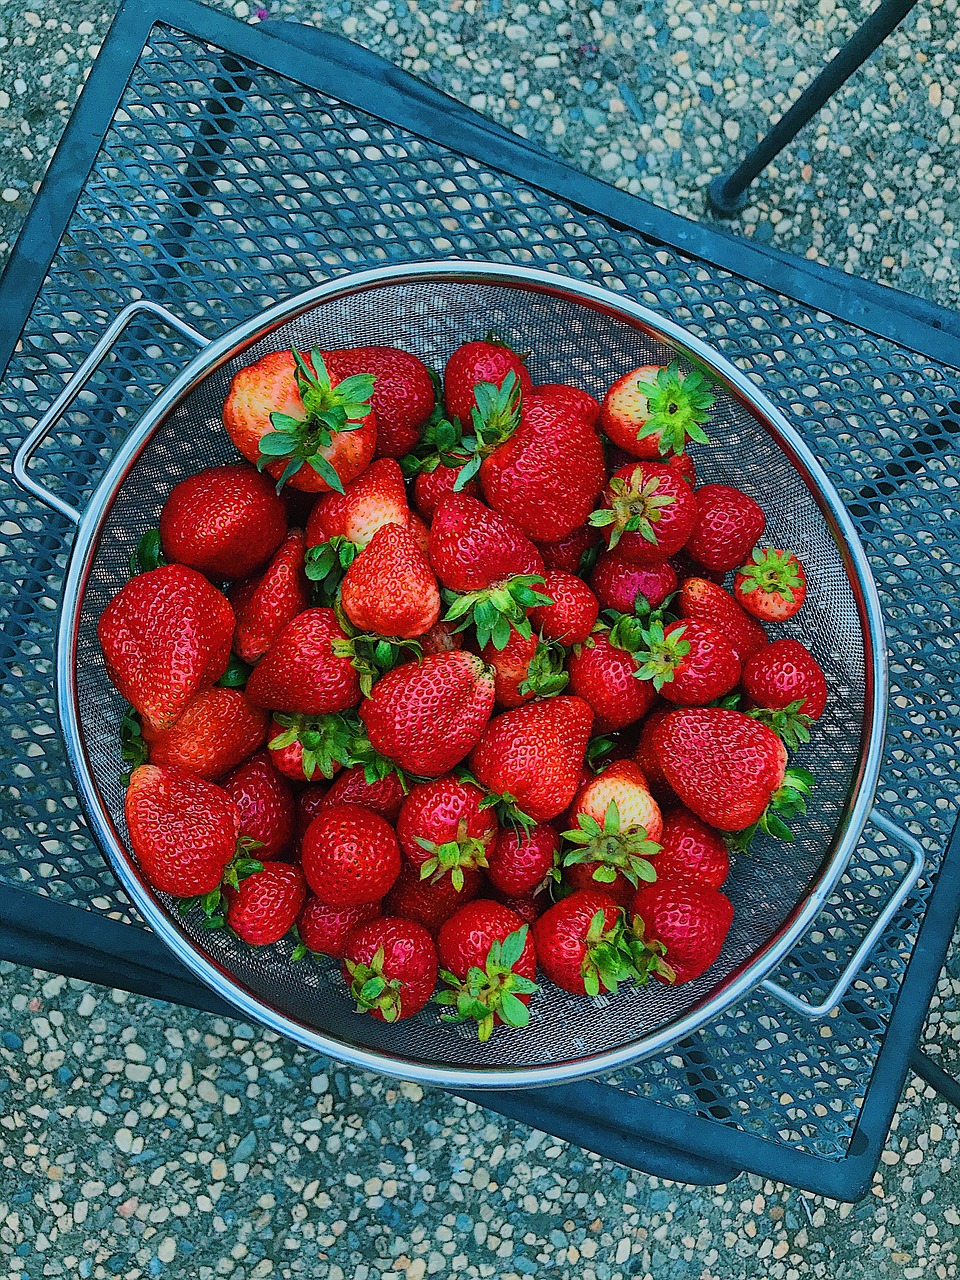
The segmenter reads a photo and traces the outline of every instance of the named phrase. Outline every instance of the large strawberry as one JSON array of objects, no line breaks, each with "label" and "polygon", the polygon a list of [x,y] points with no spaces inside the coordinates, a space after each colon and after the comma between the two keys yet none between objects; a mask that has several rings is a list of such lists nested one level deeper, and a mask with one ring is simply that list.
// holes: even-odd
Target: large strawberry
[{"label": "large strawberry", "polygon": [[338,958],[343,958],[350,934],[362,925],[377,918],[381,913],[379,903],[368,903],[347,907],[332,907],[311,895],[307,899],[296,922],[302,951],[298,946],[291,958],[298,959],[306,951]]},{"label": "large strawberry", "polygon": [[376,420],[370,402],[375,380],[365,373],[339,380],[332,378],[318,349],[314,348],[308,360],[297,350],[270,353],[235,374],[223,407],[224,428],[241,454],[273,476],[281,485],[289,481],[293,487],[312,492],[343,491],[344,486],[360,474],[373,459],[377,437]]},{"label": "large strawberry", "polygon": [[452,1011],[442,1016],[451,1021],[476,1020],[480,1041],[488,1040],[497,1022],[521,1028],[529,1024],[528,1002],[535,991],[536,953],[530,930],[517,915],[498,902],[477,898],[463,906],[440,928],[437,943],[441,977],[448,987],[436,996],[437,1003],[450,1007]]},{"label": "large strawberry", "polygon": [[222,786],[240,812],[240,835],[256,842],[255,850],[258,861],[271,860],[285,853],[292,844],[295,831],[295,802],[289,783],[273,765],[269,753],[261,751],[237,767],[223,779]]},{"label": "large strawberry", "polygon": [[251,702],[239,689],[214,687],[202,691],[192,699],[174,725],[167,729],[157,730],[148,723],[143,724],[143,737],[149,747],[149,759],[152,764],[179,768],[211,781],[218,779],[258,749],[266,738],[269,715]]},{"label": "large strawberry", "polygon": [[373,388],[370,400],[376,417],[378,457],[399,458],[415,446],[422,426],[426,423],[434,409],[435,399],[433,380],[429,368],[414,354],[396,346],[371,346],[325,351],[323,356],[332,381],[335,386],[352,376],[365,375],[373,377]]},{"label": "large strawberry", "polygon": [[589,426],[594,427],[598,423],[601,407],[598,401],[591,394],[571,385],[565,384],[543,384],[533,388],[534,395],[539,400],[564,409],[580,418]]},{"label": "large strawberry", "polygon": [[241,819],[237,807],[222,788],[180,770],[146,764],[134,770],[125,797],[124,812],[132,850],[149,882],[157,889],[183,898],[215,892],[237,850]]},{"label": "large strawberry", "polygon": [[405,800],[398,819],[396,830],[401,850],[423,879],[438,879],[448,874],[456,889],[461,890],[464,884],[464,870],[482,868],[487,865],[487,853],[497,834],[498,824],[492,810],[484,805],[485,793],[473,783],[448,775],[414,786]]},{"label": "large strawberry", "polygon": [[543,593],[551,598],[553,604],[535,606],[530,612],[530,621],[544,639],[558,641],[568,647],[586,641],[597,620],[600,605],[590,588],[576,575],[560,570],[547,570],[544,575]]},{"label": "large strawberry", "polygon": [[655,859],[657,879],[687,878],[710,888],[720,888],[729,873],[729,858],[725,842],[719,833],[682,806],[671,810],[664,815],[661,838],[662,849]]},{"label": "large strawberry", "polygon": [[478,741],[490,717],[494,701],[494,675],[478,656],[461,650],[425,656],[421,661],[399,665],[380,678],[360,710],[373,748],[409,772],[426,777],[438,777],[460,762]]},{"label": "large strawberry", "polygon": [[470,425],[477,402],[476,389],[479,384],[491,384],[496,388],[500,387],[509,374],[513,374],[522,397],[532,392],[532,384],[523,359],[506,344],[498,341],[492,335],[485,340],[465,342],[452,352],[445,366],[443,383],[444,401],[448,417],[457,421],[465,428]]},{"label": "large strawberry", "polygon": [[311,608],[297,615],[282,631],[252,672],[246,687],[247,695],[256,705],[288,713],[312,716],[341,711],[356,705],[361,697],[359,678],[349,656],[340,656],[337,645],[347,645],[347,637],[331,608]]},{"label": "large strawberry", "polygon": [[616,993],[620,983],[635,980],[645,981],[650,972],[656,972],[660,966],[657,949],[645,947],[625,925],[622,909],[608,894],[598,889],[580,889],[556,903],[534,922],[533,931],[538,961],[546,976],[559,987],[574,994],[596,996],[603,992]]},{"label": "large strawberry", "polygon": [[658,608],[677,588],[677,573],[667,559],[652,565],[642,565],[629,561],[617,552],[607,551],[599,557],[590,577],[590,584],[601,607],[615,612],[644,614],[651,608]]},{"label": "large strawberry", "polygon": [[164,565],[133,577],[112,599],[98,622],[98,634],[109,677],[125,699],[157,729],[170,728],[200,689],[220,679],[227,667],[234,624],[234,612],[225,597],[198,571],[181,565]]},{"label": "large strawberry", "polygon": [[638,621],[624,615],[610,628],[603,627],[596,629],[587,642],[572,653],[568,663],[571,691],[590,705],[597,719],[596,731],[602,733],[621,729],[643,718],[653,705],[656,695],[650,682],[638,678],[641,662],[636,655],[642,643],[642,633]]},{"label": "large strawberry", "polygon": [[823,714],[827,703],[828,691],[824,673],[816,659],[802,643],[792,638],[782,638],[772,642],[753,656],[744,668],[742,685],[744,693],[757,710],[750,713],[771,726],[790,748],[809,740],[809,725]]},{"label": "large strawberry", "polygon": [[682,617],[705,622],[726,637],[740,659],[744,663],[768,643],[768,638],[761,624],[748,615],[735,599],[718,584],[701,577],[688,577],[682,583],[676,604]]},{"label": "large strawberry", "polygon": [[333,906],[351,906],[378,901],[389,891],[400,872],[401,856],[396,837],[391,827],[381,816],[358,805],[345,804],[322,810],[306,830],[302,846],[302,867],[310,888],[321,900]]},{"label": "large strawberry", "polygon": [[392,769],[383,776],[369,778],[365,766],[357,765],[346,769],[336,777],[319,803],[320,809],[346,803],[361,805],[379,814],[392,824],[395,824],[406,796],[403,779],[396,770]]},{"label": "large strawberry", "polygon": [[287,535],[262,576],[247,584],[237,584],[242,589],[230,595],[236,616],[233,648],[243,661],[252,664],[258,661],[276,640],[282,629],[309,605],[309,585],[304,571],[305,539],[301,530],[292,530]]},{"label": "large strawberry", "polygon": [[641,880],[653,880],[655,872],[651,859],[659,852],[662,821],[659,807],[649,792],[644,774],[632,760],[620,760],[612,763],[580,789],[569,811],[569,828],[564,834],[567,845],[562,861],[565,880],[575,888],[603,889],[624,906]]},{"label": "large strawberry", "polygon": [[568,676],[564,668],[564,651],[559,644],[540,641],[533,635],[527,636],[513,629],[505,646],[498,650],[492,642],[483,647],[481,656],[494,670],[496,703],[503,708],[512,708],[538,697],[552,696],[562,691],[568,683]]},{"label": "large strawberry", "polygon": [[678,552],[688,540],[697,518],[697,507],[694,495],[688,484],[669,467],[658,462],[635,462],[621,468],[613,474],[603,494],[601,507],[590,515],[590,523],[600,529],[611,550],[616,549],[621,557],[637,564],[656,565]]},{"label": "large strawberry", "polygon": [[[687,879],[659,879],[656,883],[643,885],[634,897],[632,908],[636,931],[649,944],[659,943],[663,949],[663,963],[671,969],[676,985],[699,978],[718,958],[733,920],[734,909],[728,898],[718,891]],[[668,980],[664,972],[655,970],[656,976]]]},{"label": "large strawberry", "polygon": [[561,695],[507,711],[491,720],[470,757],[472,771],[483,786],[503,801],[506,807],[526,820],[547,821],[563,812],[576,792],[593,717],[590,706],[580,698]]},{"label": "large strawberry", "polygon": [[244,941],[252,945],[267,945],[278,941],[292,928],[304,903],[306,887],[303,875],[299,867],[286,863],[272,863],[240,880],[239,887],[225,887],[224,894],[229,904],[225,923]]},{"label": "large strawberry", "polygon": [[686,552],[695,562],[710,570],[727,571],[744,563],[751,554],[754,546],[764,530],[766,521],[763,510],[753,498],[734,487],[720,484],[707,484],[695,492],[696,516],[693,529],[686,543]]},{"label": "large strawberry", "polygon": [[684,619],[664,627],[661,620],[654,618],[645,632],[645,648],[637,655],[642,663],[637,675],[641,681],[649,681],[666,700],[680,706],[701,706],[719,699],[734,689],[740,678],[741,664],[734,649],[725,636],[706,623],[693,619]]},{"label": "large strawberry", "polygon": [[487,874],[491,884],[498,893],[511,897],[526,897],[534,895],[545,883],[554,865],[555,857],[559,849],[559,835],[553,827],[545,823],[539,823],[525,830],[508,827],[501,830],[488,853],[487,862]]},{"label": "large strawberry", "polygon": [[666,367],[642,366],[624,375],[609,388],[602,404],[600,422],[601,428],[615,444],[636,458],[656,459],[663,455],[682,452],[688,440],[707,443],[708,439],[703,427],[714,401],[707,379],[698,370],[683,375],[675,362]]},{"label": "large strawberry", "polygon": [[381,917],[360,926],[349,936],[344,953],[343,975],[359,1012],[365,1012],[384,1021],[393,1022],[415,1015],[427,1004],[436,984],[438,967],[436,950],[432,937],[422,926],[412,921],[393,917]]},{"label": "large strawberry", "polygon": [[437,879],[421,879],[420,870],[405,861],[399,877],[384,900],[383,906],[385,914],[402,917],[419,923],[435,936],[442,925],[464,905],[478,896],[483,880],[481,871],[464,869],[462,889],[457,890],[450,875],[444,875]]},{"label": "large strawberry", "polygon": [[585,576],[599,552],[601,544],[601,536],[599,530],[589,524],[583,524],[566,536],[550,542],[537,541],[537,548],[547,569],[554,569]]},{"label": "large strawberry", "polygon": [[780,623],[795,615],[803,605],[807,591],[806,577],[801,563],[794,553],[769,548],[761,549],[755,547],[748,562],[739,568],[734,581],[734,595],[747,612],[764,622]]},{"label": "large strawberry", "polygon": [[285,507],[268,479],[246,464],[216,467],[196,473],[177,484],[171,492],[161,512],[159,528],[164,554],[168,560],[187,565],[215,579],[241,579],[261,568],[275,552],[286,532]]},{"label": "large strawberry", "polygon": [[426,558],[416,545],[407,529],[399,524],[389,524],[380,528],[348,569],[341,585],[341,606],[348,620],[362,632],[403,639],[412,639],[425,633],[438,621],[440,610],[440,595],[435,576]]}]

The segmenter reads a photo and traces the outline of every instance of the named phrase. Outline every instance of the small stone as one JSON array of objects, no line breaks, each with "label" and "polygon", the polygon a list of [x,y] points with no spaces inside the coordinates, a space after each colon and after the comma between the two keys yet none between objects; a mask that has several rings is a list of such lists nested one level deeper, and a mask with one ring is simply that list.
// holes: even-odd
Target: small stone
[{"label": "small stone", "polygon": [[161,1242],[157,1250],[157,1256],[161,1262],[168,1263],[172,1261],[175,1256],[177,1249],[177,1242],[175,1238],[171,1236],[166,1236]]},{"label": "small stone", "polygon": [[133,1134],[129,1128],[123,1127],[118,1129],[115,1135],[115,1141],[116,1145],[120,1151],[126,1154],[130,1152],[133,1144]]},{"label": "small stone", "polygon": [[727,139],[731,141],[737,141],[740,133],[740,126],[738,121],[730,119],[726,119],[723,125],[723,132]]}]

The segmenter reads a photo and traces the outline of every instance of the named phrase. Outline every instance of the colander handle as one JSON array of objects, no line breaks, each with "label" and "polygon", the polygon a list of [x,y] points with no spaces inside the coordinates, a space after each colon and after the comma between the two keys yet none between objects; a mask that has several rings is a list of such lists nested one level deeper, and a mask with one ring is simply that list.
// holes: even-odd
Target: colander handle
[{"label": "colander handle", "polygon": [[29,472],[28,465],[40,444],[54,429],[93,375],[107,357],[117,339],[136,317],[145,313],[153,315],[200,347],[208,346],[208,339],[160,304],[144,299],[131,302],[118,313],[72,377],[66,382],[61,391],[16,452],[12,467],[13,475],[21,487],[31,493],[47,506],[65,516],[75,524],[79,524],[82,513],[34,479]]},{"label": "colander handle", "polygon": [[878,808],[873,808],[869,821],[887,834],[893,842],[904,848],[910,855],[910,864],[904,876],[834,984],[820,1002],[813,1003],[798,996],[769,978],[760,984],[764,990],[792,1009],[810,1018],[820,1018],[832,1011],[840,1002],[890,923],[920,878],[924,865],[924,850],[917,839],[882,813]]}]

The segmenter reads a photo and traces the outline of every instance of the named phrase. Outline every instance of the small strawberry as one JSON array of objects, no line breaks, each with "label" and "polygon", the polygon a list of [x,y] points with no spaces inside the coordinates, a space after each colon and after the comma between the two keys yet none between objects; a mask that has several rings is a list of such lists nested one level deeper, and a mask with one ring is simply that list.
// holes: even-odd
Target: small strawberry
[{"label": "small strawberry", "polygon": [[265,862],[284,854],[293,843],[295,831],[295,801],[289,784],[272,763],[269,753],[261,751],[234,769],[223,779],[222,786],[240,812],[240,835],[256,843],[256,859]]},{"label": "small strawberry", "polygon": [[244,941],[252,945],[267,945],[278,941],[292,928],[304,903],[306,888],[303,875],[298,867],[285,863],[272,863],[240,880],[239,888],[226,887],[224,893],[229,905],[226,916],[226,924]]},{"label": "small strawberry", "polygon": [[516,380],[522,397],[532,392],[532,384],[523,359],[506,344],[496,341],[491,335],[487,340],[462,343],[448,358],[444,372],[443,387],[447,416],[466,427],[472,422],[473,411],[477,404],[476,387],[480,384],[490,384],[499,388],[511,372]]},{"label": "small strawberry", "polygon": [[753,656],[744,668],[742,685],[744,692],[757,711],[749,713],[770,726],[784,741],[788,747],[795,748],[799,743],[809,741],[809,725],[823,714],[829,693],[822,668],[806,647],[796,639],[782,638],[774,641]]},{"label": "small strawberry", "polygon": [[464,885],[464,870],[486,868],[488,851],[497,835],[498,825],[492,810],[484,805],[485,793],[470,781],[462,781],[452,774],[447,775],[412,787],[401,809],[396,829],[401,850],[411,865],[417,868],[422,879],[438,880],[448,874],[456,890],[461,891]]},{"label": "small strawberry", "polygon": [[436,984],[438,968],[436,949],[432,937],[421,925],[409,920],[384,916],[362,925],[349,936],[344,954],[343,976],[356,1003],[357,1012],[367,1013],[388,1023],[414,1016],[428,1003]]},{"label": "small strawberry", "polygon": [[427,522],[432,520],[440,504],[455,493],[462,493],[466,496],[478,497],[480,492],[479,480],[467,478],[461,481],[461,475],[465,466],[470,460],[466,454],[455,458],[455,465],[451,466],[443,463],[430,470],[420,471],[415,477],[413,490],[414,502],[419,513]]},{"label": "small strawberry", "polygon": [[553,604],[536,606],[530,610],[530,622],[544,639],[558,641],[568,647],[586,641],[598,618],[599,604],[593,593],[579,577],[565,571],[549,570],[544,573],[543,593],[552,599]]},{"label": "small strawberry", "polygon": [[664,948],[663,961],[673,973],[673,981],[678,985],[698,978],[709,969],[719,956],[733,920],[734,908],[728,898],[718,891],[685,879],[673,880],[664,879],[641,887],[633,900],[632,911],[638,931],[651,943],[658,942]]},{"label": "small strawberry", "polygon": [[359,677],[349,657],[339,656],[335,648],[336,642],[347,642],[347,637],[331,608],[311,608],[299,614],[284,628],[251,674],[246,687],[247,695],[256,705],[293,714],[313,716],[345,710],[359,703],[361,695]]},{"label": "small strawberry", "polygon": [[590,584],[601,608],[621,613],[643,615],[663,604],[677,588],[677,575],[671,563],[665,560],[653,565],[642,565],[626,560],[619,553],[607,551],[599,557],[590,577]]},{"label": "small strawberry", "polygon": [[301,530],[292,530],[285,538],[262,576],[241,585],[244,590],[229,594],[236,616],[234,650],[243,661],[252,664],[257,662],[274,643],[282,629],[309,606],[309,585],[304,571],[305,539]]},{"label": "small strawberry", "polygon": [[768,643],[768,638],[762,626],[745,612],[733,597],[720,586],[702,577],[688,577],[682,583],[676,604],[682,617],[697,620],[708,624],[727,638],[740,660],[744,663]]},{"label": "small strawberry", "polygon": [[677,807],[664,814],[661,841],[662,847],[654,862],[658,880],[690,879],[703,886],[719,889],[726,880],[729,870],[729,858],[725,842],[720,834],[683,807]]},{"label": "small strawberry", "polygon": [[350,935],[361,926],[375,919],[381,914],[379,903],[368,903],[347,907],[331,907],[314,896],[308,896],[297,920],[296,924],[302,950],[298,947],[291,958],[298,959],[306,951],[339,959],[344,955]]},{"label": "small strawberry", "polygon": [[438,777],[460,762],[481,737],[494,704],[494,682],[492,673],[479,657],[461,650],[426,656],[421,661],[402,664],[381,677],[373,687],[371,698],[365,700],[360,713],[374,748],[410,773],[425,777]]},{"label": "small strawberry", "polygon": [[668,367],[644,366],[625,374],[610,387],[603,401],[600,422],[601,428],[613,442],[633,456],[644,459],[657,459],[662,455],[682,452],[688,440],[709,443],[703,426],[714,403],[708,380],[697,371],[683,375],[674,361]]},{"label": "small strawberry", "polygon": [[681,549],[690,537],[697,518],[696,498],[686,481],[664,464],[653,462],[631,463],[615,472],[603,494],[601,507],[590,515],[590,523],[600,528],[611,550],[616,549],[621,557],[637,564],[652,565],[664,561]]},{"label": "small strawberry", "polygon": [[425,633],[438,621],[440,610],[440,595],[435,576],[427,560],[403,526],[392,524],[381,527],[367,546],[350,565],[341,584],[341,606],[348,620],[362,632],[403,639],[412,639]]},{"label": "small strawberry", "polygon": [[807,591],[805,573],[799,560],[793,553],[770,548],[762,549],[755,547],[748,562],[738,569],[733,588],[735,597],[747,612],[763,622],[777,623],[785,621],[796,614],[803,605]]},{"label": "small strawberry", "polygon": [[651,682],[656,691],[671,703],[682,706],[701,706],[727,695],[740,681],[741,663],[729,641],[718,631],[706,623],[693,619],[685,619],[669,624],[665,629],[661,620],[654,618],[645,632],[645,649],[637,655],[642,663],[638,672],[639,680]]},{"label": "small strawberry", "polygon": [[273,717],[268,732],[267,743],[273,765],[286,776],[300,782],[333,777],[350,757],[351,746],[355,736],[355,726],[341,715],[330,714],[317,716],[286,715],[278,714]]},{"label": "small strawberry", "polygon": [[464,648],[463,641],[464,637],[463,633],[457,630],[454,623],[440,620],[418,640],[423,655],[453,652]]},{"label": "small strawberry", "polygon": [[655,702],[655,692],[650,682],[638,678],[641,663],[635,655],[642,643],[642,629],[638,621],[624,615],[611,628],[601,627],[596,629],[588,641],[573,652],[568,661],[571,691],[590,705],[597,719],[595,727],[600,734],[621,729],[643,718]]},{"label": "small strawberry", "polygon": [[548,891],[544,890],[538,893],[518,896],[512,896],[492,888],[492,897],[519,917],[525,924],[530,925],[552,905],[552,899]]},{"label": "small strawberry", "polygon": [[538,961],[546,976],[560,988],[573,994],[595,996],[603,992],[616,993],[620,983],[636,980],[645,981],[649,972],[657,972],[659,963],[656,949],[648,949],[626,928],[622,909],[606,892],[587,889],[576,891],[552,906],[534,923],[533,929]]},{"label": "small strawberry", "polygon": [[519,917],[501,904],[490,900],[476,899],[462,907],[440,928],[437,944],[441,977],[449,989],[441,991],[435,998],[439,1004],[451,1007],[451,1012],[443,1015],[445,1020],[459,1022],[476,1019],[480,1041],[488,1040],[497,1022],[519,1028],[529,1024],[528,1002],[537,989],[535,979],[537,959],[531,932]]},{"label": "small strawberry", "polygon": [[615,762],[581,788],[569,812],[570,829],[563,833],[568,846],[562,858],[564,878],[575,888],[602,889],[623,906],[640,881],[654,879],[656,873],[650,860],[658,853],[662,822],[659,808],[650,794],[643,774],[633,761],[622,760]]},{"label": "small strawberry", "polygon": [[599,551],[601,544],[601,536],[599,530],[586,523],[565,536],[551,542],[537,541],[537,548],[547,569],[561,570],[572,574],[585,575],[589,570]]},{"label": "small strawberry", "polygon": [[229,601],[199,572],[183,565],[164,565],[133,577],[110,601],[100,619],[97,630],[109,677],[121,694],[156,730],[171,728],[197,692],[218,680],[227,668],[235,619]]},{"label": "small strawberry", "polygon": [[693,458],[684,451],[677,454],[672,453],[660,459],[666,465],[689,484],[692,489],[696,486],[696,468]]},{"label": "small strawberry", "polygon": [[563,691],[568,682],[568,676],[563,667],[565,654],[562,647],[554,643],[547,643],[513,630],[505,646],[499,651],[492,642],[483,647],[481,656],[494,670],[496,704],[504,708],[513,708],[536,698],[553,696]]},{"label": "small strawberry", "polygon": [[354,376],[373,376],[373,388],[370,401],[377,420],[376,445],[378,457],[398,458],[414,447],[422,427],[428,420],[435,407],[434,385],[430,370],[416,355],[395,346],[364,346],[348,349],[324,351],[323,356],[332,381],[335,386]]},{"label": "small strawberry", "polygon": [[176,723],[168,729],[156,730],[147,722],[142,726],[143,738],[148,745],[150,762],[156,765],[178,768],[211,781],[218,779],[258,749],[266,738],[269,717],[265,711],[253,705],[241,690],[215,687],[199,692],[185,708]]},{"label": "small strawberry", "polygon": [[352,906],[378,901],[389,891],[401,870],[401,854],[394,831],[382,817],[358,805],[345,804],[323,809],[311,823],[303,837],[302,864],[308,885],[318,898],[332,906]]},{"label": "small strawberry", "polygon": [[[298,847],[302,842],[302,838],[313,819],[321,812],[328,788],[325,784],[312,783],[302,788],[296,796],[296,822]],[[342,802],[357,803],[356,799]]]},{"label": "small strawberry", "polygon": [[589,817],[594,824],[602,825],[612,803],[617,806],[621,832],[627,833],[643,829],[650,841],[659,842],[662,830],[662,817],[659,807],[650,793],[646,777],[637,764],[629,758],[620,758],[604,764],[599,773],[590,777],[578,792],[570,808],[568,816],[570,823],[577,825],[581,817]]},{"label": "small strawberry", "polygon": [[464,443],[462,425],[440,416],[437,411],[424,427],[413,451],[401,460],[402,473],[408,478],[414,477],[414,503],[424,519],[431,521],[441,501],[455,492],[462,492],[475,497],[479,492],[479,481],[461,473],[473,460],[473,452]]},{"label": "small strawberry", "polygon": [[508,827],[501,830],[488,853],[487,875],[495,891],[508,897],[533,897],[547,880],[559,848],[559,836],[553,827],[545,823],[539,823],[525,830]]},{"label": "small strawberry", "polygon": [[564,384],[543,384],[532,389],[538,400],[562,408],[580,418],[589,426],[593,427],[597,425],[600,414],[600,404],[593,396],[577,387]]},{"label": "small strawberry", "polygon": [[336,777],[319,802],[319,809],[345,803],[362,805],[383,817],[391,824],[395,824],[406,796],[403,780],[396,770],[392,770],[382,777],[369,779],[365,768],[361,764],[346,769]]},{"label": "small strawberry", "polygon": [[239,464],[211,468],[188,477],[173,488],[161,512],[159,528],[166,560],[187,565],[215,579],[242,579],[263,567],[277,549],[286,534],[286,512],[270,481],[249,465]]},{"label": "small strawberry", "polygon": [[421,879],[419,869],[405,862],[400,875],[383,902],[385,914],[412,920],[422,925],[435,937],[442,925],[464,905],[478,896],[482,882],[482,872],[469,869],[463,870],[463,888],[457,891],[450,876],[444,875],[437,880]]},{"label": "small strawberry", "polygon": [[580,698],[563,695],[531,703],[503,713],[491,720],[470,757],[471,768],[478,781],[501,800],[506,808],[524,820],[545,822],[561,813],[571,801],[576,790],[593,717],[589,705]]},{"label": "small strawberry", "polygon": [[727,571],[745,562],[750,556],[754,546],[764,530],[766,521],[763,510],[755,500],[734,487],[720,484],[707,484],[695,492],[696,516],[692,531],[686,543],[686,552],[698,564],[710,570]]}]

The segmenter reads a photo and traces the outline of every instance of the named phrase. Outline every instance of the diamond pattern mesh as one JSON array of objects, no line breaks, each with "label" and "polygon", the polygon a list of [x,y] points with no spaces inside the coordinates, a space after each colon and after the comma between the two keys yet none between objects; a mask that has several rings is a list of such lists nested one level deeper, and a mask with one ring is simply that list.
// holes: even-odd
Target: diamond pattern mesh
[{"label": "diamond pattern mesh", "polygon": [[[891,724],[879,798],[925,841],[934,865],[953,821],[957,788],[949,740],[958,723],[955,636],[960,375],[751,284],[617,229],[527,185],[159,26],[141,57],[41,292],[0,394],[7,429],[2,447],[11,450],[121,305],[140,294],[165,302],[212,336],[264,306],[331,275],[381,263],[449,256],[484,258],[559,270],[635,297],[703,336],[758,382],[805,434],[858,521],[883,597],[891,655]],[[620,1074],[620,1087],[828,1157],[844,1155],[923,908],[925,890],[916,892],[838,1012],[813,1025],[759,996],[717,1021],[674,1053]],[[0,712],[7,741],[0,876],[128,920],[134,915],[86,832],[59,743],[52,687],[57,601],[71,530],[1,480],[4,504],[0,574]],[[120,438],[189,354],[175,334],[132,330],[37,465],[46,482],[81,504]],[[868,832],[846,877],[812,934],[780,972],[815,1001],[864,931],[888,878],[902,863],[880,832]]]}]

